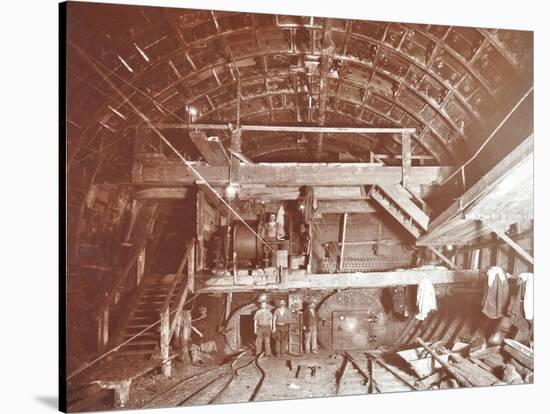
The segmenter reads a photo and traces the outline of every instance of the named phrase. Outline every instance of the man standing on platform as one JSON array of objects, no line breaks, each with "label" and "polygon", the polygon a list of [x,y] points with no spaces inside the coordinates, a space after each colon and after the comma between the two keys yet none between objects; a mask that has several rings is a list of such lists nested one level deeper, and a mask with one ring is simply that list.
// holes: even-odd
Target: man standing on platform
[{"label": "man standing on platform", "polygon": [[279,307],[274,311],[273,320],[273,333],[275,334],[276,346],[276,352],[277,356],[286,355],[288,351],[288,344],[289,324],[293,322],[293,319],[290,310],[286,306],[286,300],[279,300]]},{"label": "man standing on platform", "polygon": [[257,355],[261,354],[262,350],[262,342],[263,344],[266,357],[271,355],[270,341],[273,322],[273,317],[271,312],[268,308],[267,299],[263,294],[259,299],[260,303],[260,308],[254,315],[254,332],[256,336],[255,350]]},{"label": "man standing on platform", "polygon": [[317,353],[317,338],[318,318],[317,313],[315,309],[315,301],[310,301],[308,307],[304,313],[304,320],[305,340],[305,353],[314,352],[312,353]]}]

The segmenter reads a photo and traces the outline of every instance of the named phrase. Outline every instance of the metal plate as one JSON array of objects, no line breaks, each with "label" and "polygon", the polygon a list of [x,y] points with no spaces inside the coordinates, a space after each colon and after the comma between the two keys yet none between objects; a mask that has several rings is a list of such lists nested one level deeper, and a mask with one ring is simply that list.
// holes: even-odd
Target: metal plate
[{"label": "metal plate", "polygon": [[348,310],[344,311],[332,311],[332,350],[354,350],[371,348],[375,345],[376,341],[373,336],[375,333],[374,325],[376,324],[377,316],[370,311],[366,310]]}]

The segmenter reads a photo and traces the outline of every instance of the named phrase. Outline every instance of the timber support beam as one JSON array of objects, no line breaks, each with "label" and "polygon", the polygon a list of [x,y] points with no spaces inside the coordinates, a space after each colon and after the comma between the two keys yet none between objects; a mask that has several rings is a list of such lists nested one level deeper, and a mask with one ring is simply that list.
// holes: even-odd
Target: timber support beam
[{"label": "timber support beam", "polygon": [[[382,166],[378,164],[364,163],[280,163],[274,164],[262,163],[260,164],[239,164],[238,169],[238,181],[239,185],[256,184],[290,186],[296,185],[327,186],[393,185],[402,183],[402,168],[398,166]],[[141,159],[135,162],[133,172],[133,183],[138,184],[168,184],[191,185],[197,183],[197,177],[181,161],[164,159]],[[447,177],[452,171],[453,167],[418,166],[410,168],[410,185],[436,185]],[[228,166],[211,166],[196,162],[193,166],[209,184],[219,186],[226,186],[231,182],[237,181],[235,167],[232,162],[232,172]]]}]

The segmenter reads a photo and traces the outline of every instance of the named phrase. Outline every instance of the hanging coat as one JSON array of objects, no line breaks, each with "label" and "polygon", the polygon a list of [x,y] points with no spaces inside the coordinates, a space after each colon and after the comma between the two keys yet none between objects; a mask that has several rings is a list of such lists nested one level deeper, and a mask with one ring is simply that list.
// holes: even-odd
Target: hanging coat
[{"label": "hanging coat", "polygon": [[435,290],[433,286],[429,280],[424,277],[420,282],[418,286],[417,293],[417,313],[415,317],[419,320],[424,320],[428,315],[432,311],[437,309],[437,304]]},{"label": "hanging coat", "polygon": [[528,320],[532,320],[534,315],[534,305],[533,273],[523,273],[517,276],[517,290],[515,296],[510,301],[509,310],[509,314],[513,323],[519,328],[523,326],[521,322],[522,318]]},{"label": "hanging coat", "polygon": [[534,275],[531,273],[522,273],[517,277],[522,280],[523,280],[525,284],[524,288],[523,305],[525,319],[529,320],[533,320],[534,314]]},{"label": "hanging coat", "polygon": [[499,319],[505,316],[509,301],[509,288],[507,276],[506,276],[501,268],[497,266],[492,266],[487,273],[487,285],[482,305],[482,311],[489,319]]}]

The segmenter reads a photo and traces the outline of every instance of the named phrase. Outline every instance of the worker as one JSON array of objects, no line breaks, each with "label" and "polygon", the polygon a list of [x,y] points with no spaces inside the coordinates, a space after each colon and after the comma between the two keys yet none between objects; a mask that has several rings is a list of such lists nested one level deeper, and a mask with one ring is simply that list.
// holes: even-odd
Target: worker
[{"label": "worker", "polygon": [[276,352],[277,356],[285,355],[287,352],[288,342],[289,324],[294,322],[290,310],[286,306],[286,301],[283,299],[279,301],[279,307],[274,311],[273,320],[273,333],[275,334],[276,346]]},{"label": "worker", "polygon": [[307,308],[304,313],[304,324],[303,328],[305,331],[305,353],[318,353],[317,348],[317,339],[318,317],[317,313],[315,309],[316,304],[315,301],[310,301]]},{"label": "worker", "polygon": [[284,224],[277,220],[277,213],[270,213],[268,217],[268,221],[261,224],[260,232],[260,236],[264,239],[269,241],[274,240],[280,240],[284,239],[285,235]]},{"label": "worker", "polygon": [[208,334],[207,307],[202,304],[199,308],[199,316],[191,320],[192,326],[194,327],[193,332],[194,340],[199,343],[204,342],[208,340]]},{"label": "worker", "polygon": [[259,298],[260,304],[260,309],[258,309],[254,315],[254,332],[256,336],[256,340],[255,347],[256,355],[260,355],[262,351],[262,343],[263,343],[266,356],[271,356],[271,351],[270,342],[271,338],[272,324],[273,320],[271,312],[268,307],[267,298],[263,296]]}]

